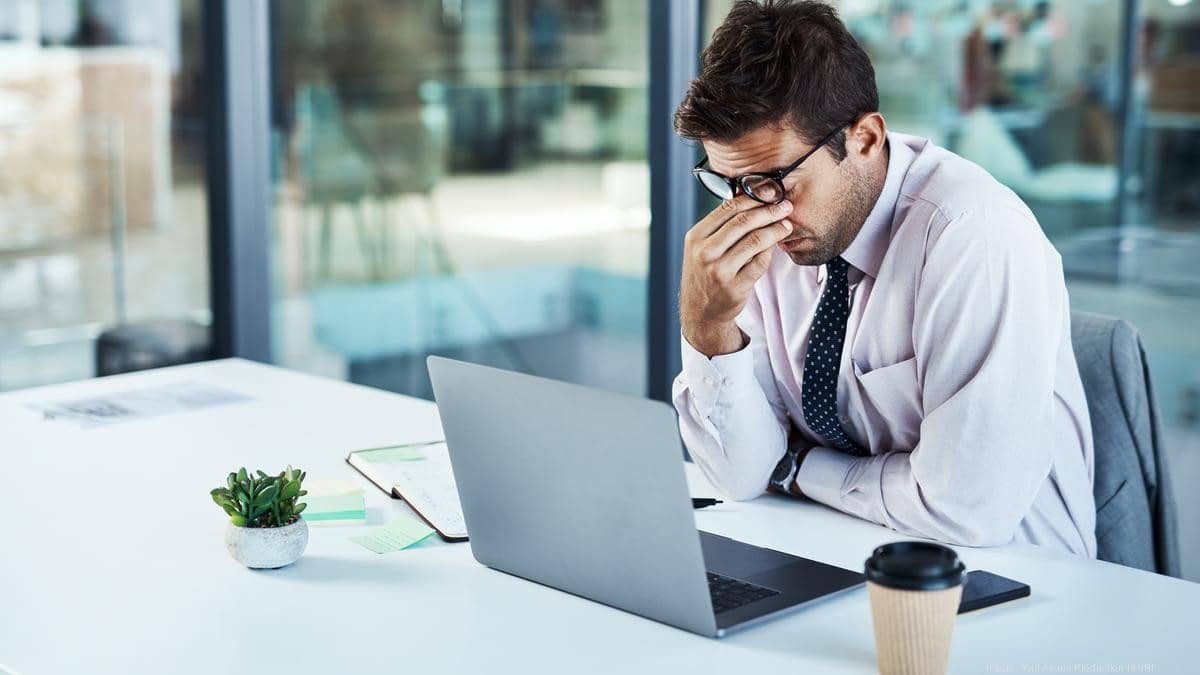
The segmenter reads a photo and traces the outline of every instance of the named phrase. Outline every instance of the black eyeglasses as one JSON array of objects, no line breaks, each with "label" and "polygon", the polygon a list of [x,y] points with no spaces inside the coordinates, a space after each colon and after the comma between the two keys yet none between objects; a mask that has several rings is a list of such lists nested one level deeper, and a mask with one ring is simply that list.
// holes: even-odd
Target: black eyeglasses
[{"label": "black eyeglasses", "polygon": [[[789,166],[774,172],[762,173],[749,173],[736,178],[730,178],[703,167],[709,161],[706,154],[691,172],[703,187],[714,196],[724,200],[733,199],[739,189],[754,200],[764,204],[776,204],[784,200],[785,194],[783,179],[838,134],[850,126],[851,122],[838,128],[823,138],[807,153]],[[769,189],[774,189],[773,196],[768,199]]]}]

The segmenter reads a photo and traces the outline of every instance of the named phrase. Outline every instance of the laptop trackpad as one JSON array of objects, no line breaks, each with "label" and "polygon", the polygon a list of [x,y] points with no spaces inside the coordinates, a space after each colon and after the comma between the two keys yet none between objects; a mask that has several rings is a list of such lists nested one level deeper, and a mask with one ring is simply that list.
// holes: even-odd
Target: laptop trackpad
[{"label": "laptop trackpad", "polygon": [[763,573],[797,561],[802,559],[788,554],[747,544],[742,542],[706,532],[699,531],[704,559],[707,570],[735,578],[746,579],[753,575]]}]

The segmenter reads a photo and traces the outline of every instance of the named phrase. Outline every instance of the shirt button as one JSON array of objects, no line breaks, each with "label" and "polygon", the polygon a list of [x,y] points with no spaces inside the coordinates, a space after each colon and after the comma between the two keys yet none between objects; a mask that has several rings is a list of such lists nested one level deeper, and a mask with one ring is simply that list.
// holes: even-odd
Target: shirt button
[{"label": "shirt button", "polygon": [[709,386],[713,386],[716,384],[715,383],[712,377],[707,376],[703,378],[703,383]]},{"label": "shirt button", "polygon": [[732,382],[730,378],[727,377],[722,380],[722,382],[725,386],[729,386],[733,383]]}]

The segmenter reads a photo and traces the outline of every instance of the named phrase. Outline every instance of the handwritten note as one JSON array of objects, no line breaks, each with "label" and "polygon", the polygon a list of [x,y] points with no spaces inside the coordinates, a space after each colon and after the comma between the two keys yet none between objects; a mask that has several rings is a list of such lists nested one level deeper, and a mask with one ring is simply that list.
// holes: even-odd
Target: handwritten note
[{"label": "handwritten note", "polygon": [[377,554],[382,554],[401,550],[425,540],[434,533],[433,529],[418,521],[406,516],[399,516],[385,525],[373,528],[364,535],[350,538],[350,540]]}]

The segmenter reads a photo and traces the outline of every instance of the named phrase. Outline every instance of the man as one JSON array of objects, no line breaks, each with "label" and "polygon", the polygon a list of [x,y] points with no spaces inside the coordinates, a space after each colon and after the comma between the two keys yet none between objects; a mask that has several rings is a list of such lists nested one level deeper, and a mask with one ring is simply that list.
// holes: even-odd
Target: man
[{"label": "man", "polygon": [[886,131],[870,61],[831,8],[816,2],[738,1],[702,55],[702,69],[675,115],[678,134],[702,143],[706,156],[693,173],[723,203],[693,226],[686,236],[680,297],[684,368],[672,392],[686,446],[711,482],[732,499],[752,499],[768,488],[814,500],[907,534],[976,547],[1026,541],[1094,558],[1093,452],[1089,416],[1070,341],[1068,300],[1059,257],[1022,201],[980,168],[925,140]]}]

